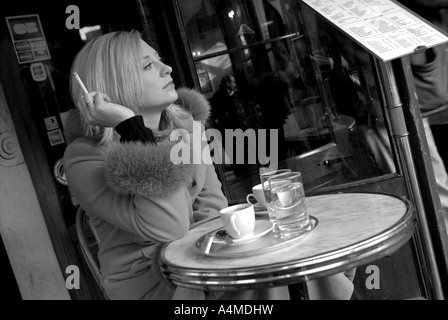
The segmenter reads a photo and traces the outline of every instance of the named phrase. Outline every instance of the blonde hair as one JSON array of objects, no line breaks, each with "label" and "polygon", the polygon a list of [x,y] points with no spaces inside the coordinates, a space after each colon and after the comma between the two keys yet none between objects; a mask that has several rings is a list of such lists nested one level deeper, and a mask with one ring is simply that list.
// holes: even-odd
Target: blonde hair
[{"label": "blonde hair", "polygon": [[[141,49],[141,33],[135,30],[130,32],[114,32],[103,35],[89,42],[80,50],[75,59],[72,66],[72,73],[76,71],[89,91],[95,91],[105,93],[110,98],[112,102],[128,107],[137,113],[142,108],[141,99],[143,90],[142,86]],[[87,137],[99,140],[102,144],[112,141],[114,129],[90,125],[81,116],[84,133]],[[83,93],[72,75],[70,79],[71,98],[76,106]]]}]

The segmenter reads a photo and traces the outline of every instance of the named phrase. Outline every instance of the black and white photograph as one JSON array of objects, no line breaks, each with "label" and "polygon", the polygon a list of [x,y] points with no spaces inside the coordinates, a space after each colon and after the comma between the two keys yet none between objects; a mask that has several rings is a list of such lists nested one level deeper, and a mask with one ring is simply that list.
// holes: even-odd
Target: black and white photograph
[{"label": "black and white photograph", "polygon": [[161,318],[303,317],[302,310],[324,310],[308,301],[346,301],[356,305],[360,301],[411,301],[448,299],[448,109],[448,0],[116,0],[19,0],[0,2],[0,186],[0,261],[7,301],[46,300],[149,300],[144,310]]}]

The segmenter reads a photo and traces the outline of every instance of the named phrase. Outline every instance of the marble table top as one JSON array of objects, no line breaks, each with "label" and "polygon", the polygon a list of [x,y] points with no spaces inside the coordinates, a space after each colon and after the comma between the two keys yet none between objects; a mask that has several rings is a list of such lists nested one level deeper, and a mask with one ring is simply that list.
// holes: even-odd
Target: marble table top
[{"label": "marble table top", "polygon": [[196,289],[217,290],[228,289],[232,290],[281,285],[302,282],[343,271],[373,261],[393,252],[409,240],[414,232],[415,220],[412,208],[409,202],[390,195],[366,193],[347,193],[307,197],[306,201],[308,212],[319,220],[317,227],[304,239],[275,251],[244,257],[222,259],[206,256],[194,249],[195,242],[203,235],[222,226],[221,219],[215,219],[191,229],[185,237],[167,244],[162,250],[160,260],[162,271],[165,277],[177,285]]}]

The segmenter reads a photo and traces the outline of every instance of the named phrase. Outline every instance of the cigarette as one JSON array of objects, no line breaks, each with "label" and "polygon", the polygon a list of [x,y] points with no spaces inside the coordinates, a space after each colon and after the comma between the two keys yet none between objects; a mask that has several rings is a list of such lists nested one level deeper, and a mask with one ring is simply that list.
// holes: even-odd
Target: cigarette
[{"label": "cigarette", "polygon": [[75,78],[79,84],[81,88],[84,93],[84,94],[88,94],[88,91],[80,78],[76,72],[73,72],[73,74]]}]

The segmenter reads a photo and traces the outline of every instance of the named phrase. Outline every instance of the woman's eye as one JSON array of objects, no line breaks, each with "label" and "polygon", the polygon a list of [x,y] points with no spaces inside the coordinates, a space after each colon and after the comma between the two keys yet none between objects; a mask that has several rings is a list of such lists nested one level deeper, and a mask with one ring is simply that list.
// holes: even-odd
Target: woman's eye
[{"label": "woman's eye", "polygon": [[145,70],[151,68],[153,63],[151,63],[153,62],[149,63],[146,65],[144,67]]}]

